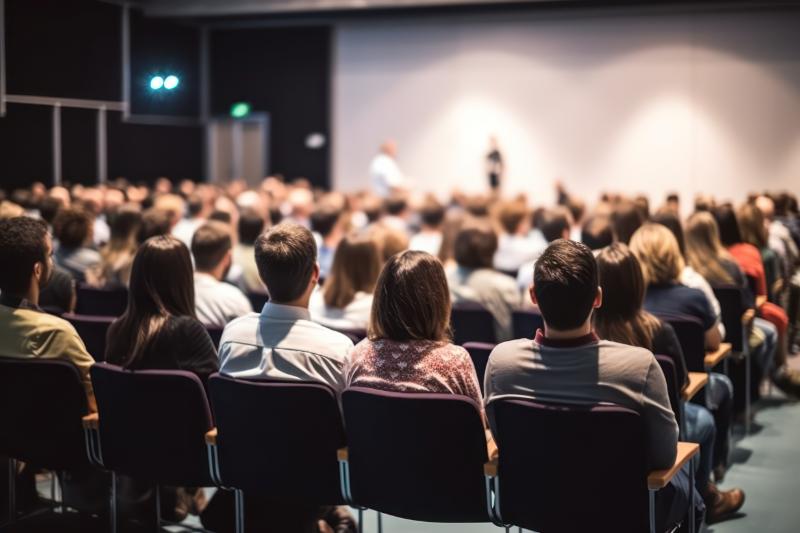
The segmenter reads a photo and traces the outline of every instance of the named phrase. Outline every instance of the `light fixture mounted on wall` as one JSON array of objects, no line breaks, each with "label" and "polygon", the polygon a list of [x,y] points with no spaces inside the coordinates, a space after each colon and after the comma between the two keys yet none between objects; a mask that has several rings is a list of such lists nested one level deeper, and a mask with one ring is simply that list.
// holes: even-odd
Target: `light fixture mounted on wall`
[{"label": "light fixture mounted on wall", "polygon": [[164,77],[160,75],[156,75],[151,78],[149,84],[150,89],[156,91],[163,89],[171,91],[178,87],[180,80],[175,74],[170,74]]}]

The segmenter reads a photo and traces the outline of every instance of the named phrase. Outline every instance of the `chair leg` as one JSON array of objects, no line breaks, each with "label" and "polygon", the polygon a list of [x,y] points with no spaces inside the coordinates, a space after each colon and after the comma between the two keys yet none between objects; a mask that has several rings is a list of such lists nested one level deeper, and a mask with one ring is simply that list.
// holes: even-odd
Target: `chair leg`
[{"label": "chair leg", "polygon": [[16,460],[9,457],[8,462],[9,477],[8,494],[8,524],[13,524],[16,520],[16,486],[17,464]]},{"label": "chair leg", "polygon": [[235,500],[235,529],[236,533],[244,533],[245,529],[244,520],[245,522],[244,509],[244,503],[243,492],[240,490],[235,490],[234,494]]},{"label": "chair leg", "polygon": [[750,435],[751,417],[751,361],[749,356],[745,360],[745,375],[746,379],[745,398],[745,435]]},{"label": "chair leg", "polygon": [[111,475],[111,490],[110,513],[110,529],[111,533],[117,533],[117,496],[116,492],[117,488],[116,475],[112,470]]},{"label": "chair leg", "polygon": [[363,533],[363,510],[362,508],[358,508],[358,533]]},{"label": "chair leg", "polygon": [[649,490],[649,525],[650,533],[656,533],[655,520],[655,490]]},{"label": "chair leg", "polygon": [[155,487],[156,513],[156,533],[160,533],[161,531],[162,518],[161,513],[161,504],[160,491],[160,487],[157,483]]},{"label": "chair leg", "polygon": [[381,512],[377,512],[377,521],[378,533],[382,533],[382,514]]}]

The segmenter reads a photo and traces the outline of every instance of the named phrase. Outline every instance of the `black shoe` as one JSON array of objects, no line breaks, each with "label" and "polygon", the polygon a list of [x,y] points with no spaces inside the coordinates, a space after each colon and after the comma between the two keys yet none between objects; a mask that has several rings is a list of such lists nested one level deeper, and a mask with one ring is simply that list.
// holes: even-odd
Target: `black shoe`
[{"label": "black shoe", "polygon": [[796,399],[800,399],[800,373],[796,370],[792,369],[787,366],[783,366],[774,373],[772,377],[772,382],[783,392],[787,395]]}]

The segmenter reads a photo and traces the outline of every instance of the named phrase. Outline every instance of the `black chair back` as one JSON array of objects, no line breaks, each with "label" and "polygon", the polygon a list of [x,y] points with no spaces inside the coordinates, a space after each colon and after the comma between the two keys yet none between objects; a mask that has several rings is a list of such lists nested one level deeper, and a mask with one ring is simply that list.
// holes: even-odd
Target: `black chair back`
[{"label": "black chair back", "polygon": [[55,470],[69,470],[89,466],[82,417],[89,413],[85,389],[77,369],[71,362],[56,360],[0,358],[0,428],[0,455],[31,463],[39,467]]},{"label": "black chair back", "polygon": [[606,531],[640,533],[649,529],[647,474],[643,429],[639,415],[632,410],[611,406],[583,406],[549,405],[523,400],[498,400],[489,404],[494,424],[493,430],[500,451],[498,469],[499,510],[503,521],[529,530],[548,532]]},{"label": "black chair back", "polygon": [[79,284],[75,291],[77,296],[75,314],[94,316],[106,316],[117,317],[122,315],[126,310],[128,298],[128,292],[126,288],[97,288]]},{"label": "black chair back", "polygon": [[668,323],[673,327],[682,349],[688,371],[693,372],[705,372],[705,331],[700,320],[694,317],[682,315],[677,315],[659,314],[658,317],[663,321]]},{"label": "black chair back", "polygon": [[453,304],[451,312],[451,325],[455,344],[462,345],[467,342],[481,342],[493,344],[497,342],[495,328],[495,322],[493,317],[489,311],[482,305],[476,302],[461,301]]},{"label": "black chair back", "polygon": [[533,339],[537,330],[544,328],[544,323],[542,315],[537,312],[529,310],[515,310],[512,315],[512,322],[514,338],[526,338]]},{"label": "black chair back", "polygon": [[214,346],[218,349],[220,342],[224,329],[224,327],[214,326],[206,326],[206,329],[211,339]]},{"label": "black chair back", "polygon": [[315,505],[333,505],[343,503],[344,499],[341,493],[337,450],[346,445],[342,419],[334,390],[324,384],[233,379],[215,373],[209,380],[209,392],[218,429],[217,444],[220,477],[223,485],[262,495],[271,501]]},{"label": "black chair back", "polygon": [[679,427],[681,427],[681,392],[682,386],[678,382],[678,372],[674,361],[671,357],[663,355],[655,355],[665,377],[670,403]]},{"label": "black chair back", "polygon": [[484,378],[489,356],[496,345],[492,344],[475,342],[466,342],[463,346],[468,352],[472,360],[480,386],[481,393],[483,394],[484,388]]},{"label": "black chair back", "polygon": [[99,414],[100,451],[104,468],[148,482],[179,486],[211,486],[205,434],[214,426],[202,382],[196,375],[185,371],[148,370],[130,371],[105,363],[97,363],[91,370]]},{"label": "black chair back", "polygon": [[734,352],[744,352],[746,348],[746,331],[742,324],[741,319],[743,314],[747,309],[745,305],[747,296],[743,293],[747,290],[733,285],[713,286],[714,293],[720,304],[721,310],[721,319],[726,331],[725,341],[730,343]]},{"label": "black chair back", "polygon": [[488,522],[483,466],[487,459],[486,441],[479,405],[469,398],[449,394],[388,392],[356,387],[345,390],[342,397],[349,456],[350,493],[355,504],[403,518],[431,522]]},{"label": "black chair back", "polygon": [[116,318],[109,316],[94,316],[71,314],[64,314],[63,318],[71,323],[83,341],[88,351],[95,361],[101,362],[105,360],[105,353],[108,329]]},{"label": "black chair back", "polygon": [[246,295],[250,302],[254,311],[257,313],[261,312],[264,306],[269,300],[269,296],[265,293],[251,292],[247,292]]}]

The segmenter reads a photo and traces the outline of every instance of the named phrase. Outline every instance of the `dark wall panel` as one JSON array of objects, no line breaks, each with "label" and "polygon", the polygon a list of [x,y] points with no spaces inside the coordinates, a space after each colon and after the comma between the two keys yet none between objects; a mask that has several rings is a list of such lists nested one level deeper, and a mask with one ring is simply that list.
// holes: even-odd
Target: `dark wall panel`
[{"label": "dark wall panel", "polygon": [[121,113],[108,113],[108,175],[110,180],[121,176],[136,181],[152,181],[161,175],[177,180],[185,178],[197,180],[203,178],[203,131],[202,127],[178,126],[159,126],[122,123]]},{"label": "dark wall panel", "polygon": [[93,184],[97,182],[96,147],[96,134],[97,112],[93,110],[69,108],[62,108],[61,117],[62,179],[66,182],[74,183]]},{"label": "dark wall panel", "polygon": [[47,184],[52,184],[52,111],[51,107],[8,104],[6,117],[0,118],[0,188],[8,190],[18,187],[26,186],[35,181],[41,181]]},{"label": "dark wall panel", "polygon": [[303,176],[320,186],[329,187],[329,149],[327,144],[321,149],[308,149],[304,141],[310,133],[319,132],[329,137],[330,86],[330,27],[289,27],[216,31],[211,34],[211,90],[212,112],[216,114],[228,114],[231,105],[238,101],[251,102],[254,111],[268,112],[271,116],[270,172],[283,174],[289,178]]},{"label": "dark wall panel", "polygon": [[109,100],[121,100],[120,41],[120,7],[112,4],[88,0],[6,0],[5,5],[7,56],[7,92],[15,94]]}]

